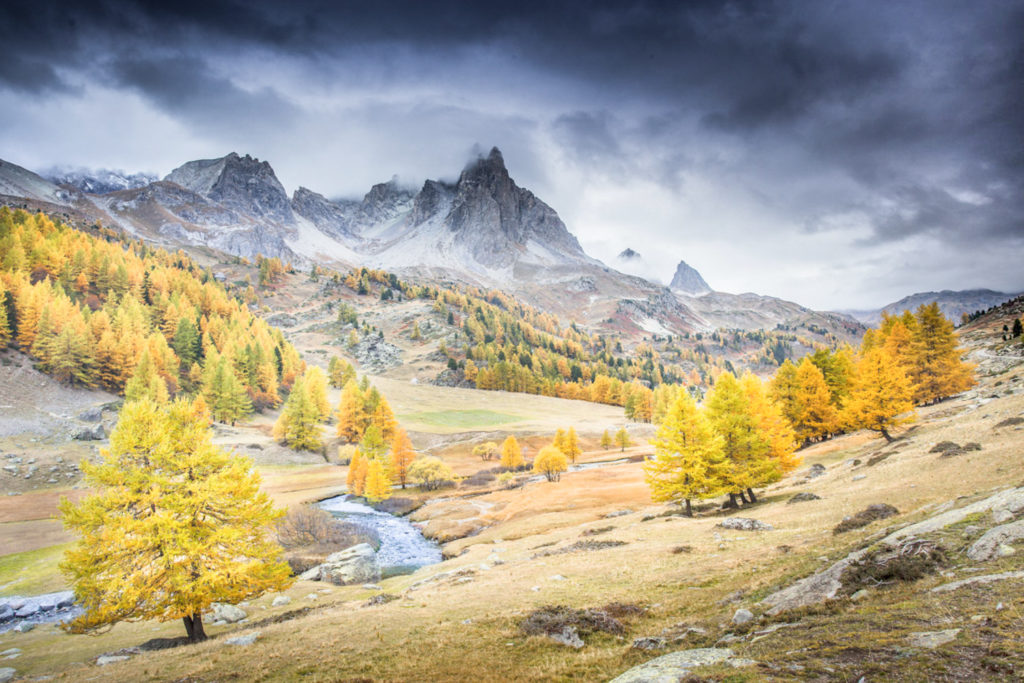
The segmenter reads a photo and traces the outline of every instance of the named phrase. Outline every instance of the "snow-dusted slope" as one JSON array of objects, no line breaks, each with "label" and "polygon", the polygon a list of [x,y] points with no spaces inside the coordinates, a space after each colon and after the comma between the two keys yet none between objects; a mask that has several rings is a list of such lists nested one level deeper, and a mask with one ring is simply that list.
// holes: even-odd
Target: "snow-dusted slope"
[{"label": "snow-dusted slope", "polygon": [[70,205],[73,200],[73,193],[62,189],[53,183],[22,167],[0,160],[0,195],[4,195],[63,205]]},{"label": "snow-dusted slope", "polygon": [[41,174],[48,180],[58,185],[69,185],[85,193],[98,195],[118,191],[142,187],[158,180],[157,175],[146,173],[128,173],[119,170],[72,168],[55,168]]}]

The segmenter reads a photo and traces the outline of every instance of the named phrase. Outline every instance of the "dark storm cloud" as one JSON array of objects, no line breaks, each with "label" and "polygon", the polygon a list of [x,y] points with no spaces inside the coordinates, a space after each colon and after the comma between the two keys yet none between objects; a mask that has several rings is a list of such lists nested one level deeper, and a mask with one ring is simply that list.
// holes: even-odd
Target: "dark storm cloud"
[{"label": "dark storm cloud", "polygon": [[[537,192],[558,192],[552,157],[586,180],[618,187],[646,181],[663,188],[679,214],[695,206],[692,230],[748,223],[747,234],[788,230],[802,237],[829,237],[833,252],[874,243],[909,245],[918,238],[991,250],[1020,249],[1024,230],[1024,0],[909,0],[901,2],[827,2],[819,0],[702,0],[698,1],[524,0],[516,3],[400,0],[382,5],[364,2],[184,0],[180,2],[6,0],[0,4],[0,92],[45,103],[56,97],[89,99],[95,86],[137,96],[188,131],[199,131],[192,146],[259,147],[271,161],[320,191],[335,192],[339,156],[365,176],[372,157],[389,155],[391,168],[371,171],[383,178],[412,167],[415,174],[442,172],[473,143],[501,144],[519,179],[537,183]],[[572,201],[580,191],[566,180],[553,200]]]}]

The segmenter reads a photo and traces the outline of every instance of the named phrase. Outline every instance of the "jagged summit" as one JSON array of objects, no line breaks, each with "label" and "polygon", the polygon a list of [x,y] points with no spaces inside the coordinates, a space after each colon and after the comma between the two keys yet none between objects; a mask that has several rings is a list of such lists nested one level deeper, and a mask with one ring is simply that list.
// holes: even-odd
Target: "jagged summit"
[{"label": "jagged summit", "polygon": [[617,258],[624,261],[630,261],[637,260],[642,258],[641,254],[640,254],[631,248],[627,248],[618,254]]},{"label": "jagged summit", "polygon": [[54,167],[42,174],[43,177],[58,185],[64,185],[73,187],[83,192],[93,194],[107,194],[112,192],[143,187],[158,180],[158,176],[150,173],[129,173],[119,170],[59,167]]},{"label": "jagged summit", "polygon": [[695,296],[708,293],[712,291],[710,287],[705,281],[697,270],[690,266],[684,261],[680,261],[670,284],[670,289],[686,294]]},{"label": "jagged summit", "polygon": [[233,210],[260,218],[266,218],[283,223],[291,223],[294,219],[289,198],[269,163],[253,157],[247,154],[243,157],[232,151],[223,158],[191,161],[172,171],[165,179]]}]

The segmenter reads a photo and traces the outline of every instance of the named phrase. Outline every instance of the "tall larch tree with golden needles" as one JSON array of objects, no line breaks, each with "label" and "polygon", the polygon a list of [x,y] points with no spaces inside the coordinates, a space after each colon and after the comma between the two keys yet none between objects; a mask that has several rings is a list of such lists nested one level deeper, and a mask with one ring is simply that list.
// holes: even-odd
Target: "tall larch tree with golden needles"
[{"label": "tall larch tree with golden needles", "polygon": [[390,454],[390,470],[393,481],[405,489],[409,479],[408,469],[417,456],[408,435],[404,429],[398,426],[391,441]]},{"label": "tall larch tree with golden needles", "polygon": [[369,464],[367,469],[365,485],[363,494],[369,502],[379,502],[390,497],[392,493],[391,483],[384,464],[379,459],[373,459]]},{"label": "tall larch tree with golden needles", "polygon": [[767,439],[769,446],[769,455],[778,462],[780,469],[783,474],[793,471],[803,460],[796,452],[796,440],[795,433],[790,423],[784,416],[780,407],[771,400],[761,379],[749,372],[741,378],[741,385],[748,399],[750,410],[761,433]]},{"label": "tall larch tree with golden needles", "polygon": [[724,443],[687,392],[680,392],[674,401],[663,414],[653,442],[655,455],[645,461],[643,467],[646,481],[650,488],[653,501],[685,504],[685,515],[692,517],[691,500],[713,497],[725,492],[729,482],[730,467],[723,450]]},{"label": "tall larch tree with golden needles", "polygon": [[337,412],[337,435],[351,443],[359,443],[368,422],[368,417],[365,410],[363,394],[356,381],[352,379],[345,384],[342,392]]},{"label": "tall larch tree with golden needles", "polygon": [[273,428],[273,437],[294,450],[320,451],[323,447],[320,424],[321,416],[320,409],[315,403],[305,385],[305,375],[296,381],[281,413]]},{"label": "tall larch tree with golden needles", "polygon": [[61,567],[85,613],[64,626],[72,633],[95,632],[122,621],[182,619],[191,642],[206,639],[201,615],[214,602],[236,603],[290,585],[290,567],[281,559],[282,549],[271,539],[270,528],[282,514],[260,490],[260,479],[250,460],[224,452],[213,445],[206,418],[190,402],[179,400],[164,408],[148,401],[126,404],[100,463],[82,462],[87,484],[95,491],[76,505],[65,499],[60,506],[64,525],[80,538],[65,554]]},{"label": "tall larch tree with golden needles", "polygon": [[570,462],[575,463],[582,453],[577,434],[574,427],[569,427],[565,437],[565,449],[564,451]]},{"label": "tall larch tree with golden needles", "polygon": [[862,355],[857,364],[851,395],[846,410],[846,421],[850,429],[868,429],[879,432],[889,443],[894,440],[889,432],[896,427],[913,420],[913,388],[902,367],[884,348],[876,348]]},{"label": "tall larch tree with golden needles", "polygon": [[961,360],[962,351],[957,345],[953,324],[942,315],[937,303],[919,306],[915,315],[917,326],[913,331],[912,348],[912,379],[915,390],[915,400],[920,404],[929,404],[968,389],[974,385],[973,367]]},{"label": "tall larch tree with golden needles", "polygon": [[800,363],[796,372],[796,392],[795,396],[796,418],[793,424],[798,439],[806,443],[826,437],[839,429],[839,416],[823,374],[806,356]]},{"label": "tall larch tree with golden needles", "polygon": [[510,470],[515,469],[523,465],[523,460],[521,448],[515,436],[510,434],[503,442],[501,448],[501,466],[506,469]]}]

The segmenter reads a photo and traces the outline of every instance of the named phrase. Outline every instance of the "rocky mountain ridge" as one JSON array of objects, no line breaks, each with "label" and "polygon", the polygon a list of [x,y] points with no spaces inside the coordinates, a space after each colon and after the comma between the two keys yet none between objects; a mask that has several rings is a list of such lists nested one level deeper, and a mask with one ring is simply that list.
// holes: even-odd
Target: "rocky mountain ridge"
[{"label": "rocky mountain ridge", "polygon": [[680,261],[669,286],[672,290],[693,296],[709,293],[713,291],[697,270],[690,266],[684,261]]},{"label": "rocky mountain ridge", "polygon": [[906,310],[916,310],[920,305],[937,302],[942,313],[952,321],[959,323],[962,314],[983,311],[1006,302],[1019,295],[1019,293],[1007,293],[986,289],[972,289],[968,290],[946,290],[915,293],[878,309],[841,311],[868,325],[876,325],[881,321],[883,312],[898,315]]},{"label": "rocky mountain ridge", "polygon": [[158,176],[150,173],[128,173],[119,170],[101,169],[96,170],[81,168],[54,168],[41,174],[43,178],[57,185],[64,185],[73,187],[85,193],[100,195],[122,190],[134,189],[145,186],[158,180]]},{"label": "rocky mountain ridge", "polygon": [[0,199],[8,204],[57,213],[72,219],[115,225],[129,233],[166,247],[208,247],[241,257],[276,256],[305,268],[315,262],[342,269],[358,266],[382,268],[416,281],[457,282],[506,291],[540,308],[604,330],[634,335],[671,334],[724,327],[755,329],[809,320],[826,329],[836,322],[796,304],[754,295],[721,295],[700,303],[692,294],[710,289],[696,271],[677,281],[676,292],[645,278],[646,273],[626,274],[589,257],[552,207],[512,180],[500,151],[495,148],[468,163],[455,183],[427,179],[418,190],[401,185],[396,179],[374,185],[361,200],[333,200],[302,186],[289,198],[269,162],[233,152],[221,158],[190,161],[176,168],[161,181],[101,194],[84,192],[71,185],[59,186],[21,167],[0,161]]}]

